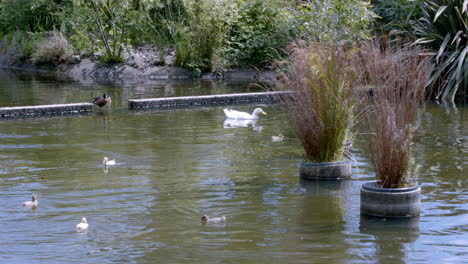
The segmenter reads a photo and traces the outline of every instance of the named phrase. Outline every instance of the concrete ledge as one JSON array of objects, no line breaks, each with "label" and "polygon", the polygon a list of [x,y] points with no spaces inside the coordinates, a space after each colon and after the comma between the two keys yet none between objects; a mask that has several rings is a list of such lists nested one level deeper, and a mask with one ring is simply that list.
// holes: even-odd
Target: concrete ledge
[{"label": "concrete ledge", "polygon": [[89,103],[76,103],[72,104],[62,104],[46,105],[30,106],[8,107],[0,107],[0,119],[28,118],[33,117],[42,117],[55,116],[70,115],[91,113],[92,111],[93,104]]},{"label": "concrete ledge", "polygon": [[129,109],[132,110],[166,109],[177,109],[186,108],[203,107],[218,106],[237,105],[257,103],[270,104],[279,103],[282,96],[287,96],[290,92],[259,92],[257,93],[246,93],[230,94],[218,95],[196,96],[173,97],[140,99],[133,99],[129,100]]}]

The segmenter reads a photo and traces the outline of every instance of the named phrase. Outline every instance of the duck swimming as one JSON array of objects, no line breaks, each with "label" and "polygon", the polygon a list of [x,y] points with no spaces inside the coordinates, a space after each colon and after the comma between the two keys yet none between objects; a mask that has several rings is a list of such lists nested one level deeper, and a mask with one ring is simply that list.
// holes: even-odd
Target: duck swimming
[{"label": "duck swimming", "polygon": [[115,160],[108,160],[108,158],[106,157],[104,157],[103,162],[104,165],[107,166],[112,166],[116,164]]},{"label": "duck swimming", "polygon": [[105,106],[106,104],[111,103],[111,99],[108,95],[107,93],[104,93],[102,97],[98,97],[94,98],[94,99],[93,103],[98,106],[101,107]]},{"label": "duck swimming", "polygon": [[22,202],[22,205],[26,207],[36,207],[38,206],[38,202],[37,197],[35,194],[32,194],[32,201],[26,201]]},{"label": "duck swimming", "polygon": [[87,219],[84,217],[83,217],[80,223],[76,225],[76,228],[78,232],[87,230],[89,225],[87,222]]},{"label": "duck swimming", "polygon": [[253,112],[252,114],[247,113],[229,109],[223,109],[224,112],[227,118],[234,119],[256,120],[259,118],[259,114],[267,115],[266,114],[261,108],[256,108]]},{"label": "duck swimming", "polygon": [[281,134],[277,135],[279,136],[272,136],[272,142],[280,142],[284,141],[284,136]]},{"label": "duck swimming", "polygon": [[212,217],[212,218],[206,215],[203,215],[201,219],[203,221],[201,222],[208,223],[224,223],[226,221],[226,217],[225,216],[219,217]]}]

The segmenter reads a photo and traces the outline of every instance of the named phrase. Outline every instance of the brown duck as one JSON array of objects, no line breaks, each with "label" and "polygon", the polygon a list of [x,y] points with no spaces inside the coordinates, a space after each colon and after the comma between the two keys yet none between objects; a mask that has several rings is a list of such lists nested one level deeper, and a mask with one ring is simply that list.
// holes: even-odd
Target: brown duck
[{"label": "brown duck", "polygon": [[94,99],[93,103],[98,106],[101,107],[105,106],[106,104],[111,103],[111,99],[108,95],[107,93],[104,93],[102,97],[98,97],[94,98]]}]

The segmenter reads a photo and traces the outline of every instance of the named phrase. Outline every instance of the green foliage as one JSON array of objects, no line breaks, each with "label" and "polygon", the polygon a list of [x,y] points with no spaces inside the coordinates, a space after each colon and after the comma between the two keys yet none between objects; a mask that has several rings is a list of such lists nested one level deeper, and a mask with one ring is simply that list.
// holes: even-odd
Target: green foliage
[{"label": "green foliage", "polygon": [[430,82],[435,88],[435,98],[447,101],[453,101],[457,91],[463,91],[466,96],[468,88],[468,61],[467,57],[468,49],[468,0],[433,0],[424,2],[422,7],[423,15],[415,29],[418,36],[421,37],[414,43],[426,45],[434,50],[432,64],[432,68]]},{"label": "green foliage", "polygon": [[360,0],[312,0],[306,4],[300,6],[290,19],[290,29],[293,36],[300,39],[320,41],[334,41],[345,40],[364,39],[369,37],[369,28],[376,15],[370,10],[370,6],[368,2]]},{"label": "green foliage", "polygon": [[43,32],[53,30],[54,26],[56,28],[60,27],[61,21],[60,17],[57,14],[60,10],[71,7],[72,0],[0,0],[0,32],[5,33],[16,31],[33,32]]},{"label": "green foliage", "polygon": [[11,63],[18,62],[23,62],[29,59],[37,46],[35,44],[37,36],[29,33],[18,31],[7,33],[7,34],[3,36],[0,46],[0,52],[4,54],[11,59]]},{"label": "green foliage", "polygon": [[156,3],[152,2],[143,2],[143,7],[145,11],[141,12],[145,15],[139,24],[140,26],[140,32],[146,32],[146,39],[161,45],[174,45],[180,37],[180,30],[187,26],[187,12],[183,0],[162,0]]},{"label": "green foliage", "polygon": [[45,38],[37,43],[35,51],[31,54],[31,61],[36,64],[49,64],[56,65],[60,63],[66,62],[71,55],[73,55],[73,48],[60,32],[53,31]]},{"label": "green foliage", "polygon": [[89,55],[98,52],[102,54],[101,60],[108,62],[121,62],[125,56],[125,51],[134,45],[148,42],[164,50],[175,47],[176,53],[175,64],[198,72],[207,71],[219,72],[234,67],[265,65],[274,60],[289,41],[297,37],[307,39],[352,39],[366,37],[368,33],[367,27],[372,17],[367,3],[360,0],[340,0],[312,1],[308,8],[297,8],[297,1],[280,0],[99,0],[0,0],[0,37],[6,32],[17,29],[22,32],[46,32],[59,28],[80,54]]},{"label": "green foliage", "polygon": [[192,0],[186,2],[187,18],[187,25],[179,29],[179,34],[176,40],[176,65],[182,66],[197,71],[212,71],[216,68],[223,68],[223,66],[217,65],[213,65],[213,61],[219,61],[212,59],[221,54],[221,49],[226,33],[232,22],[230,12],[236,12],[236,6],[234,2],[226,0],[215,1],[209,0]]},{"label": "green foliage", "polygon": [[234,65],[242,66],[245,65],[261,65],[276,58],[277,53],[276,49],[285,47],[290,41],[290,37],[284,27],[287,22],[286,18],[285,9],[281,7],[281,2],[273,0],[254,0],[252,1],[238,1],[238,11],[237,16],[229,29],[225,42],[224,50],[227,58]]},{"label": "green foliage", "polygon": [[376,21],[375,30],[380,32],[387,33],[391,31],[397,31],[402,32],[406,34],[412,34],[413,27],[416,22],[421,16],[422,14],[419,6],[422,0],[372,0],[373,10],[379,18]]},{"label": "green foliage", "polygon": [[78,0],[74,2],[74,9],[64,11],[61,16],[68,18],[66,29],[74,31],[82,36],[82,29],[95,41],[93,47],[103,51],[104,54],[102,58],[104,62],[112,63],[123,61],[123,50],[128,47],[129,41],[129,35],[136,20],[137,12],[134,5],[135,1],[125,0]]}]

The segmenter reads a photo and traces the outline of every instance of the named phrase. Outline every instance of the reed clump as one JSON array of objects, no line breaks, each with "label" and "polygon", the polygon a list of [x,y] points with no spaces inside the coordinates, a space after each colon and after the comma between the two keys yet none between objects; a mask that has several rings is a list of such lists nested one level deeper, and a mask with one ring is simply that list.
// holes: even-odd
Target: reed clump
[{"label": "reed clump", "polygon": [[334,43],[300,42],[292,44],[288,48],[290,59],[286,65],[281,79],[276,86],[281,90],[295,91],[289,96],[281,98],[287,110],[290,121],[302,143],[308,160],[315,162],[327,162],[345,160],[344,144],[349,136],[350,127],[352,123],[354,107],[357,101],[356,85],[360,74],[359,70],[353,66],[356,53],[354,45],[341,45]]},{"label": "reed clump", "polygon": [[375,170],[378,184],[382,188],[397,188],[415,184],[414,167],[412,153],[412,138],[418,126],[418,109],[424,99],[424,88],[427,83],[430,64],[430,59],[421,55],[423,50],[415,46],[391,44],[387,41],[373,41],[362,44],[360,57],[361,61],[360,66],[365,74],[363,81],[371,90],[366,104],[367,110],[364,120],[371,133],[368,142],[370,157]]}]

